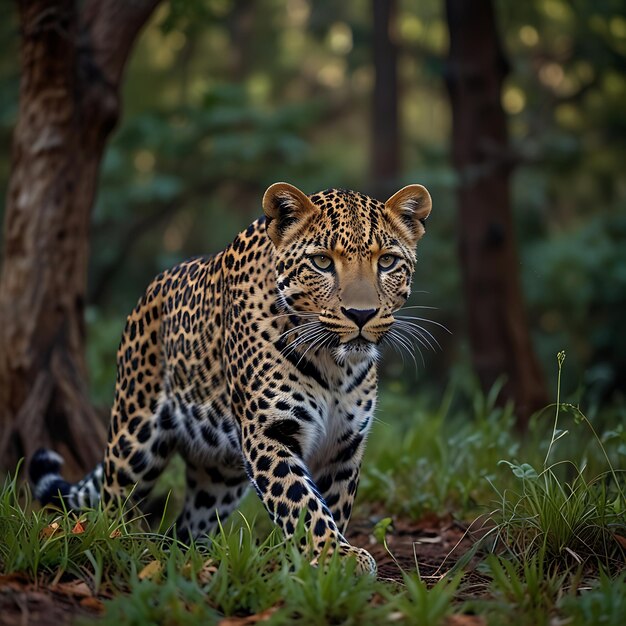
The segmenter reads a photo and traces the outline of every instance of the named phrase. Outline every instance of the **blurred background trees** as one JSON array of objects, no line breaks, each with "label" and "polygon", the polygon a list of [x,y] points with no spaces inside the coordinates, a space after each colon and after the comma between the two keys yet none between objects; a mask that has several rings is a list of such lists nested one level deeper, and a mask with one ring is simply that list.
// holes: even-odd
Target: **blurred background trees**
[{"label": "blurred background trees", "polygon": [[446,13],[450,40],[446,76],[452,112],[452,160],[456,168],[459,212],[458,242],[469,342],[474,368],[483,389],[488,390],[503,377],[502,397],[515,403],[519,426],[523,430],[531,414],[548,405],[548,399],[541,371],[532,346],[518,271],[519,262],[510,199],[510,179],[515,159],[509,143],[506,117],[501,100],[503,85],[509,71],[509,64],[498,33],[493,2],[489,0],[474,0],[471,4],[461,0],[446,0]]},{"label": "blurred background trees", "polygon": [[[263,188],[277,180],[289,180],[309,192],[334,185],[377,194],[413,181],[425,184],[433,194],[434,210],[420,248],[413,303],[437,307],[429,316],[452,329],[452,335],[436,333],[443,350],[426,356],[426,367],[419,367],[419,393],[438,396],[451,379],[466,382],[474,377],[457,244],[472,215],[461,216],[457,202],[460,180],[451,157],[452,113],[447,91],[449,39],[444,0],[382,2],[362,0],[338,3],[327,0],[173,0],[160,4],[137,43],[122,87],[123,117],[106,150],[92,219],[90,267],[86,300],[87,356],[92,398],[103,407],[110,403],[115,376],[115,353],[125,318],[153,274],[189,255],[217,251],[258,214]],[[509,65],[500,96],[510,142],[503,158],[510,166],[510,199],[519,273],[533,347],[551,396],[554,389],[554,356],[560,348],[568,351],[570,394],[594,406],[611,399],[622,403],[626,377],[626,175],[623,165],[626,155],[626,20],[620,0],[531,0],[522,4],[493,0],[497,32]],[[0,211],[3,206],[10,169],[10,138],[17,114],[20,36],[16,9],[0,22]],[[415,388],[415,369],[391,357],[384,362],[385,382],[398,391]]]}]

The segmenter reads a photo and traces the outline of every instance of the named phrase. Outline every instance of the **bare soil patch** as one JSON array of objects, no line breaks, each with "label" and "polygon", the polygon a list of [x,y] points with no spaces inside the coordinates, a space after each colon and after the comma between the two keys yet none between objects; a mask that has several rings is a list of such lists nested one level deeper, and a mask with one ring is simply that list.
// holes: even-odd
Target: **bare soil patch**
[{"label": "bare soil patch", "polygon": [[[378,562],[378,578],[399,582],[403,581],[403,571],[409,573],[419,573],[420,577],[428,583],[434,584],[447,573],[457,562],[485,533],[485,529],[470,530],[468,524],[455,520],[451,516],[439,517],[432,515],[425,515],[420,520],[394,519],[392,530],[386,536],[388,550],[374,538],[373,533],[377,518],[353,520],[348,536],[351,543],[367,549]],[[479,559],[474,557],[464,569],[467,573],[464,586],[465,594],[476,597],[484,594],[486,580],[475,568]]]},{"label": "bare soil patch", "polygon": [[85,584],[80,581],[73,581],[45,587],[33,583],[21,574],[0,575],[0,625],[5,626],[62,626],[71,624],[77,617],[96,618],[103,608],[101,600],[93,596]]}]

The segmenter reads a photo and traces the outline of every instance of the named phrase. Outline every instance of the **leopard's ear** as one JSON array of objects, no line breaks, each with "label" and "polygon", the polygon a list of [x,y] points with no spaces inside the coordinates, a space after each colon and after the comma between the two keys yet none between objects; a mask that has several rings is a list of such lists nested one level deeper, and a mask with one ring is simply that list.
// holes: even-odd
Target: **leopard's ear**
[{"label": "leopard's ear", "polygon": [[317,211],[316,207],[304,193],[294,186],[283,182],[279,182],[270,186],[266,191],[263,198],[263,208],[266,218],[266,227],[269,237],[277,247],[288,238],[290,230],[293,230],[302,219],[312,212]]},{"label": "leopard's ear", "polygon": [[411,244],[414,246],[425,232],[424,223],[431,211],[432,205],[431,197],[426,188],[418,184],[413,184],[404,187],[388,199],[385,204],[385,208],[392,219],[393,223],[400,229],[406,233]]}]

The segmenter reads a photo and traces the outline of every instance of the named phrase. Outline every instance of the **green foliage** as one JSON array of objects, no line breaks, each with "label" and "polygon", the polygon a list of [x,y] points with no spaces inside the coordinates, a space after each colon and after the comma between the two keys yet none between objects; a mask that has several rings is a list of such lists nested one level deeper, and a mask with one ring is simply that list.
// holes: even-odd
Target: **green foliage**
[{"label": "green foliage", "polygon": [[51,579],[66,574],[86,579],[96,592],[104,580],[117,589],[123,589],[149,559],[164,551],[171,542],[161,536],[141,531],[138,526],[138,520],[128,521],[119,513],[105,512],[101,509],[89,511],[79,516],[64,511],[32,510],[30,490],[27,486],[18,486],[17,476],[7,478],[0,494],[0,569],[3,573],[26,572],[35,580],[41,574]]},{"label": "green foliage", "polygon": [[492,555],[481,565],[481,570],[491,578],[488,597],[470,601],[465,607],[484,616],[490,626],[506,626],[512,623],[521,626],[535,626],[561,623],[582,626],[596,625],[621,626],[626,605],[626,581],[624,572],[615,577],[611,577],[601,570],[597,579],[582,579],[580,571],[568,572],[560,571],[554,566],[548,566],[542,555],[538,554],[523,563],[515,562]]},{"label": "green foliage", "polygon": [[[418,516],[427,509],[470,519],[492,499],[494,485],[500,498],[496,512],[490,504],[493,527],[450,573],[432,585],[415,570],[403,572],[402,584],[354,576],[355,560],[330,557],[314,568],[298,547],[306,535],[301,527],[293,540],[286,541],[271,527],[254,494],[244,502],[244,514],[236,514],[207,541],[199,542],[189,549],[155,531],[148,532],[142,519],[129,520],[112,511],[94,510],[78,517],[66,511],[32,509],[29,489],[9,478],[0,492],[0,573],[21,572],[44,585],[62,577],[83,579],[95,593],[113,594],[102,619],[103,625],[217,623],[225,617],[264,615],[270,624],[379,624],[392,620],[404,624],[442,625],[452,613],[470,611],[486,617],[489,624],[547,625],[552,620],[572,620],[573,624],[599,623],[618,624],[626,599],[623,569],[624,554],[615,536],[626,536],[625,510],[619,468],[621,433],[586,437],[560,430],[564,417],[574,417],[572,429],[597,429],[577,408],[556,401],[553,425],[539,416],[528,439],[521,443],[513,433],[511,411],[495,407],[496,387],[490,394],[449,392],[437,408],[419,407],[396,392],[385,391],[365,463],[363,484],[355,516],[362,516],[365,509]],[[393,518],[383,517],[372,534],[393,555],[393,543],[388,543]],[[483,561],[477,566],[481,582],[462,571],[472,556]],[[160,488],[177,490],[179,467]],[[496,549],[485,555],[480,546]],[[259,513],[258,523],[249,522]]]},{"label": "green foliage", "polygon": [[527,262],[524,276],[524,288],[531,310],[538,318],[538,345],[544,363],[560,346],[568,345],[571,361],[577,365],[576,379],[586,391],[587,401],[592,403],[594,411],[611,389],[624,388],[626,367],[626,341],[621,330],[624,320],[623,313],[626,309],[626,214],[615,205],[614,212],[592,215],[582,223],[546,239],[537,240],[527,248]]},{"label": "green foliage", "polygon": [[[213,608],[206,604],[204,596],[197,583],[173,573],[162,581],[145,580],[136,582],[132,587],[129,594],[116,597],[107,604],[106,613],[98,622],[104,626],[118,626],[122,624],[129,626],[160,625],[169,626],[195,626],[200,623],[205,624],[217,624],[222,618]],[[84,620],[82,625],[92,624],[93,620]]]},{"label": "green foliage", "polygon": [[[356,560],[349,558],[345,563],[335,555],[325,561],[323,567],[317,568],[310,565],[294,547],[292,551],[293,573],[289,575],[288,568],[284,570],[285,578],[284,597],[285,605],[276,619],[276,623],[292,623],[296,621],[303,623],[322,626],[326,624],[348,624],[356,626],[360,624],[376,624],[387,617],[392,607],[388,605],[372,605],[371,601],[375,592],[379,591],[383,587],[370,576],[355,577]],[[351,581],[349,585],[345,585],[347,580]]]},{"label": "green foliage", "polygon": [[561,568],[581,566],[590,560],[608,570],[619,569],[623,563],[626,552],[613,534],[626,535],[626,500],[623,475],[616,471],[602,442],[591,423],[577,407],[565,405],[574,415],[577,423],[589,429],[592,435],[591,444],[600,448],[605,461],[604,471],[589,480],[590,467],[580,468],[572,459],[549,464],[553,449],[569,433],[558,429],[561,409],[560,394],[561,375],[566,353],[561,352],[557,355],[558,365],[558,388],[553,429],[541,472],[537,472],[530,463],[500,462],[510,468],[518,482],[517,489],[498,490],[499,508],[492,518],[496,525],[487,535],[493,535],[493,548],[498,549],[500,541],[514,559],[526,563],[536,558]]},{"label": "green foliage", "polygon": [[451,387],[446,393],[440,406],[434,410],[418,404],[412,398],[384,389],[380,398],[379,419],[374,426],[363,467],[363,473],[359,494],[359,502],[381,502],[385,511],[418,517],[426,510],[436,511],[441,516],[447,511],[466,511],[475,509],[478,501],[483,501],[489,489],[486,478],[494,478],[501,455],[516,456],[520,444],[511,432],[514,420],[510,408],[496,407],[497,387],[487,397],[476,391],[469,414],[451,410],[457,392]]},{"label": "green foliage", "polygon": [[383,587],[370,576],[355,576],[356,560],[333,557],[325,559],[321,567],[313,567],[297,547],[305,537],[303,529],[289,542],[282,541],[275,530],[262,540],[243,517],[243,524],[223,526],[211,539],[186,549],[170,538],[140,530],[141,519],[126,521],[121,515],[99,509],[77,517],[71,513],[55,510],[31,511],[29,488],[17,486],[17,478],[7,480],[0,493],[0,573],[23,572],[43,584],[66,575],[84,580],[96,594],[102,590],[125,592],[109,602],[101,624],[192,624],[200,620],[215,623],[225,616],[271,612],[273,624],[291,623],[295,619],[302,623],[376,624],[393,610],[393,604],[375,605],[370,601]]},{"label": "green foliage", "polygon": [[209,547],[210,560],[215,563],[217,570],[204,588],[216,608],[225,615],[232,615],[243,612],[258,613],[274,605],[281,596],[280,576],[268,576],[268,572],[272,571],[274,564],[283,555],[277,554],[276,531],[258,546],[250,526],[245,526],[227,534],[222,528]]},{"label": "green foliage", "polygon": [[520,564],[493,555],[488,557],[483,568],[492,580],[490,588],[494,600],[476,603],[480,611],[488,615],[490,624],[504,624],[513,622],[522,626],[533,626],[549,623],[549,617],[555,608],[557,598],[566,583],[567,575],[547,569],[545,560],[538,554]]},{"label": "green foliage", "polygon": [[461,581],[461,575],[458,574],[452,578],[443,578],[439,580],[430,588],[415,574],[404,574],[404,583],[407,591],[397,598],[397,608],[405,617],[408,623],[432,626],[436,626],[443,623],[445,617],[452,613],[455,596]]},{"label": "green foliage", "polygon": [[615,578],[612,578],[602,571],[598,580],[578,596],[572,594],[566,595],[560,605],[562,611],[572,626],[587,626],[593,624],[605,626],[622,626],[626,612],[626,571]]},{"label": "green foliage", "polygon": [[580,565],[590,559],[596,560],[605,566],[618,565],[623,561],[624,553],[612,532],[626,533],[626,522],[624,516],[624,495],[618,491],[619,487],[610,481],[611,476],[608,472],[588,482],[582,472],[572,464],[576,477],[571,481],[564,481],[558,478],[552,465],[539,474],[528,464],[518,465],[508,463],[520,484],[520,491],[507,490],[500,494],[501,508],[498,512],[498,531],[496,535],[518,559],[526,559],[539,552],[545,552],[547,558]]},{"label": "green foliage", "polygon": [[[487,617],[489,624],[505,624],[513,622],[521,626],[553,623],[555,616],[566,623],[615,623],[626,600],[626,588],[623,584],[623,566],[626,554],[622,544],[626,529],[626,513],[623,475],[614,468],[609,452],[592,424],[578,408],[560,403],[560,385],[565,352],[557,354],[558,366],[558,381],[554,423],[540,473],[531,463],[505,460],[499,463],[510,469],[515,484],[498,489],[499,505],[484,525],[489,529],[480,542],[460,560],[466,564],[482,545],[488,544],[492,551],[479,567],[490,579],[490,597],[469,603],[473,608]],[[601,449],[603,471],[589,480],[590,466],[580,467],[573,459],[579,458],[584,449],[566,460],[550,462],[570,433],[559,428],[564,407],[575,419],[575,425],[591,431],[590,445]],[[577,594],[579,589],[586,589],[589,582],[583,580],[584,576],[595,578],[599,574],[599,581],[593,582],[594,592]],[[611,581],[609,570],[617,578]],[[498,481],[502,485],[509,481]]]}]

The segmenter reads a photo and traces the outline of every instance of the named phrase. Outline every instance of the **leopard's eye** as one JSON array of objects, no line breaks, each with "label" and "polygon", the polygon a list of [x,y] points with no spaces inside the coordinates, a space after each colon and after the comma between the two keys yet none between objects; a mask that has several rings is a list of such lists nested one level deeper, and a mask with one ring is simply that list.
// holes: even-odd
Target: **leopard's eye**
[{"label": "leopard's eye", "polygon": [[378,264],[380,269],[387,271],[393,268],[397,264],[399,257],[389,254],[383,254],[378,260]]},{"label": "leopard's eye", "polygon": [[332,260],[329,256],[322,254],[312,255],[311,258],[312,262],[318,269],[322,270],[326,270],[326,271],[331,269],[333,264]]}]

